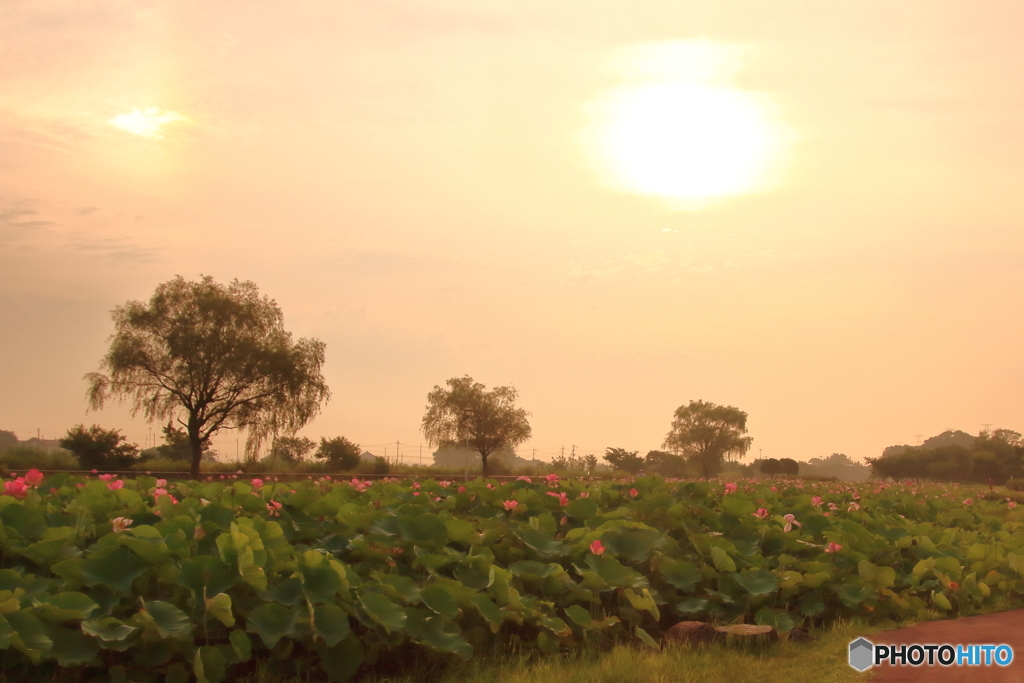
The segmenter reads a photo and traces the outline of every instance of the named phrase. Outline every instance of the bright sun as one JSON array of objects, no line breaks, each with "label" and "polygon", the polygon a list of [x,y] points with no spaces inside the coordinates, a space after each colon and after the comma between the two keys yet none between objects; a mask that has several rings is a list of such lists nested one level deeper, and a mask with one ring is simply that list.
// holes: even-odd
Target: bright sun
[{"label": "bright sun", "polygon": [[784,132],[773,119],[770,103],[763,96],[731,87],[729,81],[740,63],[735,50],[711,41],[678,41],[637,46],[615,54],[614,62],[628,83],[607,91],[590,106],[591,121],[584,134],[584,142],[605,182],[617,190],[667,199],[683,208],[698,208],[720,198],[758,191],[773,183],[784,148]]},{"label": "bright sun", "polygon": [[157,138],[162,137],[162,129],[169,124],[188,121],[185,116],[173,111],[166,111],[156,107],[148,107],[143,110],[135,109],[131,112],[117,115],[107,122],[131,134],[143,137]]}]

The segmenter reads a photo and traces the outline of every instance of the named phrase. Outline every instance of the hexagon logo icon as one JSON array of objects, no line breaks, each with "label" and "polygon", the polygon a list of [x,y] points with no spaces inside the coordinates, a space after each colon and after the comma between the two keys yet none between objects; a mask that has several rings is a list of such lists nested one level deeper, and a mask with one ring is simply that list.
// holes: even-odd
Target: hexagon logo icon
[{"label": "hexagon logo icon", "polygon": [[874,644],[862,637],[849,643],[849,654],[848,661],[850,666],[858,671],[862,672],[872,667],[873,663]]}]

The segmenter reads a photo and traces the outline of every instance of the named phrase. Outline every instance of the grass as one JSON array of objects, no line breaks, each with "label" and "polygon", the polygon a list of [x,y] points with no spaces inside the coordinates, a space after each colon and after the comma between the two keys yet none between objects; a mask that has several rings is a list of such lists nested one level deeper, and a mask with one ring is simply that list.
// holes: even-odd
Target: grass
[{"label": "grass", "polygon": [[[883,626],[868,626],[860,622],[844,621],[816,634],[815,640],[806,643],[784,642],[772,645],[713,644],[696,646],[674,645],[657,651],[639,646],[617,646],[607,651],[531,657],[514,654],[475,658],[469,662],[452,661],[446,666],[414,664],[400,675],[367,673],[358,680],[367,683],[532,683],[716,683],[792,683],[796,681],[814,681],[818,683],[860,683],[870,679],[869,675],[858,673],[847,665],[847,650],[849,642],[859,636],[883,631]],[[306,683],[323,680],[313,675],[283,679],[261,669],[237,683]]]}]

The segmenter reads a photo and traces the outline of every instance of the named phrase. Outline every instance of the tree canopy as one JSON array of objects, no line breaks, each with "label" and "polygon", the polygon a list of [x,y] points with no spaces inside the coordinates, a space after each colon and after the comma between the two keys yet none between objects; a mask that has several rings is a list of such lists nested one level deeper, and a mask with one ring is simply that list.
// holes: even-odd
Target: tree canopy
[{"label": "tree canopy", "polygon": [[644,459],[638,456],[638,451],[629,451],[624,448],[618,447],[607,447],[604,456],[605,461],[614,469],[621,470],[633,474],[640,472],[644,466]]},{"label": "tree canopy", "polygon": [[712,477],[720,471],[724,457],[730,453],[743,456],[749,449],[753,439],[746,435],[747,413],[733,406],[723,406],[698,400],[678,408],[675,412],[671,427],[662,446],[700,464],[704,477]]},{"label": "tree canopy", "polygon": [[218,430],[235,428],[247,430],[246,456],[255,461],[263,442],[277,433],[294,433],[319,412],[321,403],[329,399],[329,390],[322,375],[325,345],[316,339],[293,339],[284,328],[282,311],[273,300],[259,294],[255,283],[235,280],[225,286],[206,276],[197,281],[187,281],[180,276],[158,286],[148,303],[130,301],[112,311],[115,329],[99,372],[86,375],[90,406],[99,410],[110,398],[131,402],[133,415],[140,412],[150,421],[175,419],[187,432],[191,449],[191,477],[198,477],[203,449]]},{"label": "tree canopy", "polygon": [[128,468],[138,460],[139,448],[134,444],[128,443],[123,435],[116,429],[106,430],[95,424],[88,428],[80,424],[68,430],[59,442],[60,447],[73,453],[78,459],[81,466],[86,469],[119,469]]},{"label": "tree canopy", "polygon": [[320,444],[313,457],[323,460],[330,466],[340,471],[351,470],[360,465],[360,446],[343,436],[339,436],[331,439],[321,438]]},{"label": "tree canopy", "polygon": [[532,431],[528,421],[529,412],[514,406],[519,394],[512,386],[496,387],[490,390],[468,376],[446,380],[447,387],[436,386],[428,395],[428,402],[421,428],[431,446],[463,446],[481,454],[483,476],[488,475],[488,456],[503,446],[514,448],[529,439]]}]

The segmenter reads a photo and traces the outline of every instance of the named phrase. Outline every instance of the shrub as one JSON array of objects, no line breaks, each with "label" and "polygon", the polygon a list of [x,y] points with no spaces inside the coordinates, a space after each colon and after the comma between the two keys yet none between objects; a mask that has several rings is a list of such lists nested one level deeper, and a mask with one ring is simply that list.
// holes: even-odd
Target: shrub
[{"label": "shrub", "polygon": [[1005,487],[1012,491],[1024,492],[1024,479],[1020,479],[1015,477],[1006,482]]},{"label": "shrub", "polygon": [[60,447],[74,454],[83,469],[121,469],[129,467],[137,461],[139,453],[138,446],[127,442],[125,437],[116,429],[106,430],[94,424],[87,429],[81,423],[69,430],[59,442]]}]

